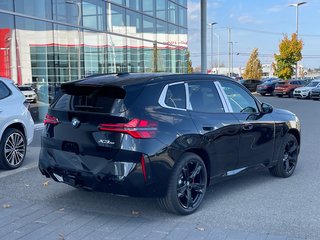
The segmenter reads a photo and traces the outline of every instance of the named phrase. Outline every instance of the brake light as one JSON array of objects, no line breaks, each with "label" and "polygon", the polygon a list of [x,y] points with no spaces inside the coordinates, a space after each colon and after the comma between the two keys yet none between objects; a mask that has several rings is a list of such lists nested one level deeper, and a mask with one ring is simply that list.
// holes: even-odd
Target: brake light
[{"label": "brake light", "polygon": [[50,115],[47,113],[45,117],[44,122],[45,125],[48,124],[56,125],[60,123],[59,122],[58,118],[55,117]]},{"label": "brake light", "polygon": [[121,133],[128,134],[133,137],[138,139],[149,138],[154,138],[155,135],[157,130],[157,123],[152,121],[146,120],[142,120],[136,118],[127,123],[105,124],[100,124],[97,128],[101,131],[117,132]]}]

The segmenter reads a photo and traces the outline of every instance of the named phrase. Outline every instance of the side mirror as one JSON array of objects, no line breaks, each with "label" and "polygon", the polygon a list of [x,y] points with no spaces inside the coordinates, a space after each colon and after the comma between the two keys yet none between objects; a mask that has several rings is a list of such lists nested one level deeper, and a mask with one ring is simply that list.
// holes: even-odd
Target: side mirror
[{"label": "side mirror", "polygon": [[263,114],[272,113],[273,109],[273,108],[270,104],[264,103],[262,103],[261,106],[261,111]]}]

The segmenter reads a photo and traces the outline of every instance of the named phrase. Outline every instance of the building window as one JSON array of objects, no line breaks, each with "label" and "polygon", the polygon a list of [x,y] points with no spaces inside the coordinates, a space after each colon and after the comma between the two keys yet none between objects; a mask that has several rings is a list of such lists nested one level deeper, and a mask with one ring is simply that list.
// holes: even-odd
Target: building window
[{"label": "building window", "polygon": [[154,16],[154,0],[144,0],[142,1],[143,5],[143,12],[152,16]]},{"label": "building window", "polygon": [[106,19],[105,4],[103,1],[99,0],[86,0],[82,2],[83,20],[83,26],[86,27],[99,30],[106,30]]},{"label": "building window", "polygon": [[15,11],[24,14],[41,18],[50,19],[52,19],[52,7],[51,0],[15,0]]},{"label": "building window", "polygon": [[113,4],[108,3],[107,6],[107,28],[109,32],[112,32],[122,34],[126,34],[126,29],[125,22],[126,24],[125,17],[125,9],[121,7],[117,6]]}]

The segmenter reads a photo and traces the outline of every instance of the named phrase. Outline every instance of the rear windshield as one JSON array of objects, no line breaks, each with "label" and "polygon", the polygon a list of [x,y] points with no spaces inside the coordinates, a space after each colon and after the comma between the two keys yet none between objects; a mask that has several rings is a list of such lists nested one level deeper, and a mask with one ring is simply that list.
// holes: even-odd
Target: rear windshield
[{"label": "rear windshield", "polygon": [[124,100],[126,93],[124,89],[113,87],[77,87],[73,86],[74,88],[65,90],[63,95],[51,106],[52,109],[59,110],[70,111],[93,112],[98,113],[117,114],[125,111],[126,107],[124,103]]}]

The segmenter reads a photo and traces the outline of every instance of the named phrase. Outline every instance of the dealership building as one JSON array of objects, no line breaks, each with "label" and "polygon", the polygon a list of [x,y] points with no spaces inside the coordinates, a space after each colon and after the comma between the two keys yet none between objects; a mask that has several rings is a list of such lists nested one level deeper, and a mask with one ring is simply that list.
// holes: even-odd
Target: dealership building
[{"label": "dealership building", "polygon": [[41,109],[33,114],[37,121],[43,119],[43,115],[55,90],[51,90],[62,83],[82,78],[93,74],[127,72],[165,72],[182,73],[187,72],[187,0],[0,0],[0,77],[10,78],[18,85],[32,84],[41,96],[37,104]]}]

